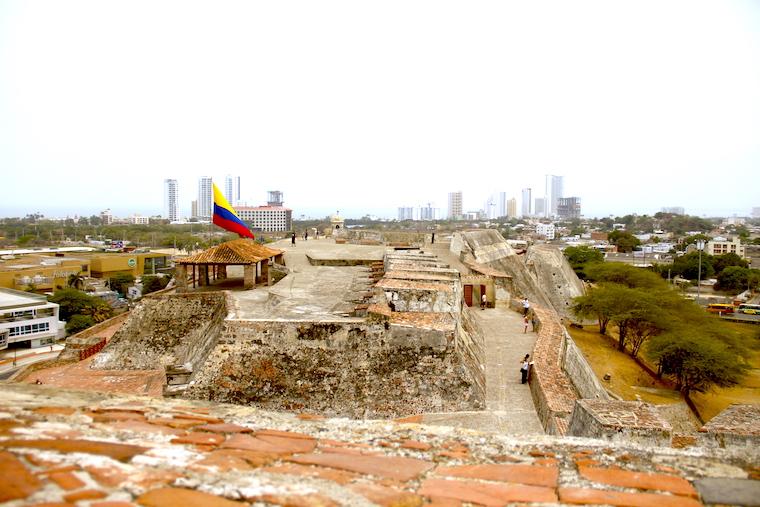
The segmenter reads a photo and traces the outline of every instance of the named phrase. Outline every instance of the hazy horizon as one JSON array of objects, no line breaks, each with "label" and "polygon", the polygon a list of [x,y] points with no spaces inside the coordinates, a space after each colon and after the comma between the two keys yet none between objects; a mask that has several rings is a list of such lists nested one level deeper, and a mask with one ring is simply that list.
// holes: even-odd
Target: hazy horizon
[{"label": "hazy horizon", "polygon": [[558,1],[457,3],[449,1],[327,2],[145,2],[0,0],[0,161],[4,191],[0,216],[97,214],[108,207],[118,216],[162,214],[164,178],[179,179],[181,215],[188,216],[199,176],[210,175],[220,183],[226,174],[242,176],[242,198],[252,205],[264,204],[267,190],[282,190],[294,216],[323,216],[339,209],[344,216],[371,214],[394,217],[398,207],[432,203],[446,213],[448,191],[463,190],[465,210],[479,210],[490,193],[503,191],[520,202],[520,189],[531,186],[534,198],[543,196],[545,174],[564,175],[564,196],[580,196],[585,217],[651,213],[676,205],[697,216],[746,216],[760,201],[760,3],[747,0],[716,2],[676,0],[659,2]]}]

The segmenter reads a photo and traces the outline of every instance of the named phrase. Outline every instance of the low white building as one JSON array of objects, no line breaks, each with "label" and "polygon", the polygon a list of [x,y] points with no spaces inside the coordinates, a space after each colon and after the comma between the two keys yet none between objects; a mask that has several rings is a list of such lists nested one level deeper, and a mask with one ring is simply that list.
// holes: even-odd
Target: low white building
[{"label": "low white building", "polygon": [[30,347],[37,347],[53,343],[56,338],[64,337],[63,322],[59,322],[59,305],[48,302],[45,296],[10,289],[0,288],[0,349],[6,349],[10,343],[30,341]]},{"label": "low white building", "polygon": [[535,228],[535,231],[537,235],[545,237],[548,240],[555,240],[555,225],[552,223],[547,224],[543,223],[538,223]]}]

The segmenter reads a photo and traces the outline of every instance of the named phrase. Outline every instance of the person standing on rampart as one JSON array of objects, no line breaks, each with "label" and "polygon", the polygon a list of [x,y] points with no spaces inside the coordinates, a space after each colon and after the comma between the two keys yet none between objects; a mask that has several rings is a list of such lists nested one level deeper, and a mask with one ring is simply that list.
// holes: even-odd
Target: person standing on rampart
[{"label": "person standing on rampart", "polygon": [[523,310],[523,315],[526,316],[527,316],[528,312],[530,309],[530,304],[527,298],[524,298],[522,302]]}]

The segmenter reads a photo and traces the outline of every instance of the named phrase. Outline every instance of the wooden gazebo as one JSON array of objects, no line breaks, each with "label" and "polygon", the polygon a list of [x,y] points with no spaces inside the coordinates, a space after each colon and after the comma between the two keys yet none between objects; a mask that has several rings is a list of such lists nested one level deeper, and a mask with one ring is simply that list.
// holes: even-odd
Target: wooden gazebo
[{"label": "wooden gazebo", "polygon": [[240,265],[244,266],[243,279],[243,289],[252,289],[256,283],[272,284],[269,269],[270,262],[283,263],[283,250],[270,248],[259,244],[249,239],[238,239],[226,242],[191,256],[176,260],[176,268],[177,292],[183,292],[188,290],[188,268],[192,268],[192,287],[196,288],[196,283],[201,286],[209,286],[213,280],[221,280],[227,278],[226,266],[231,265]]}]

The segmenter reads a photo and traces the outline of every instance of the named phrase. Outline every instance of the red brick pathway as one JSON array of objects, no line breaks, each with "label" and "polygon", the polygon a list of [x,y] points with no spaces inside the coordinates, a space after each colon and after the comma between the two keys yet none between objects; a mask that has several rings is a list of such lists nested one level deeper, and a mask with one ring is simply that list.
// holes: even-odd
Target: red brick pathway
[{"label": "red brick pathway", "polygon": [[112,398],[84,393],[64,392],[37,386],[3,386],[0,395],[0,502],[16,501],[28,505],[87,505],[101,507],[151,506],[156,507],[231,506],[246,505],[329,506],[352,505],[411,506],[505,505],[519,503],[583,504],[625,506],[702,506],[695,480],[723,475],[732,479],[758,476],[751,454],[704,450],[704,455],[688,455],[679,450],[640,449],[590,440],[571,440],[546,437],[512,439],[500,435],[406,423],[345,421],[270,413],[242,407],[206,405],[145,398]]}]

